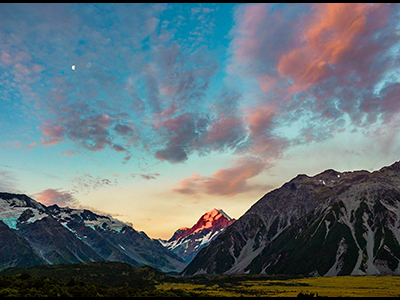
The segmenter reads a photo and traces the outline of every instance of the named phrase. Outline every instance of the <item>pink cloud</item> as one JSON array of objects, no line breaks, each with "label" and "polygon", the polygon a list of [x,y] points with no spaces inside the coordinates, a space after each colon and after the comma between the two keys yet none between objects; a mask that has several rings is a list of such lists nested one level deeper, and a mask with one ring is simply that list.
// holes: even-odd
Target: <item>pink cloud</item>
[{"label": "pink cloud", "polygon": [[246,147],[239,153],[254,155],[265,160],[270,161],[281,158],[285,149],[289,146],[289,141],[286,139],[278,136],[273,133],[275,126],[274,118],[277,118],[277,107],[276,107],[265,104],[251,109],[249,113],[245,115],[245,120],[248,126],[248,147]]},{"label": "pink cloud", "polygon": [[277,79],[273,77],[268,75],[269,74],[265,74],[261,76],[256,77],[258,78],[259,84],[260,87],[263,92],[267,92],[275,88],[277,83]]},{"label": "pink cloud", "polygon": [[62,151],[62,155],[68,156],[72,156],[76,154],[75,153],[74,151],[69,151],[71,150],[63,152]]},{"label": "pink cloud", "polygon": [[6,63],[9,64],[10,64],[14,61],[13,60],[10,54],[4,51],[2,51],[1,56],[1,60]]},{"label": "pink cloud", "polygon": [[37,142],[33,142],[29,144],[28,143],[28,147],[35,147],[37,144]]},{"label": "pink cloud", "polygon": [[235,53],[236,58],[240,61],[244,61],[251,60],[257,55],[262,45],[262,40],[258,36],[259,29],[265,20],[266,15],[267,11],[267,7],[263,4],[255,4],[247,7],[243,15],[241,22],[240,35],[241,33],[242,37],[238,42],[240,46],[236,48]]},{"label": "pink cloud", "polygon": [[50,146],[66,141],[65,140],[62,136],[63,136],[65,130],[63,126],[57,125],[50,125],[49,121],[44,123],[43,122],[42,127],[37,126],[37,129],[41,129],[42,131],[42,143],[43,147]]},{"label": "pink cloud", "polygon": [[200,192],[201,188],[200,183],[205,177],[196,173],[191,176],[187,178],[181,180],[176,184],[180,185],[180,188],[173,189],[173,191],[182,194],[194,194],[198,192]]},{"label": "pink cloud", "polygon": [[98,120],[98,121],[100,125],[107,128],[108,127],[109,127],[112,122],[112,121],[109,115],[105,114],[101,114]]},{"label": "pink cloud", "polygon": [[242,157],[237,159],[233,166],[225,169],[220,169],[210,176],[200,176],[199,174],[195,174],[178,182],[179,188],[173,189],[174,192],[185,194],[205,193],[211,195],[216,195],[233,196],[239,193],[242,193],[259,187],[248,183],[249,180],[262,172],[269,165],[264,161],[254,157]]},{"label": "pink cloud", "polygon": [[37,145],[37,142],[33,142],[29,144],[28,144],[26,148],[25,147],[25,151],[34,151],[31,149]]},{"label": "pink cloud", "polygon": [[313,85],[320,85],[323,81],[339,73],[342,77],[353,71],[360,73],[368,71],[371,61],[371,57],[380,49],[376,44],[369,42],[367,47],[368,36],[372,33],[374,29],[382,27],[386,21],[389,10],[387,5],[383,4],[374,5],[367,3],[329,3],[323,4],[315,4],[315,14],[305,20],[306,24],[302,34],[305,41],[280,58],[277,67],[281,76],[291,78],[294,82],[293,90],[298,91],[306,89]]},{"label": "pink cloud", "polygon": [[56,145],[57,144],[65,141],[65,139],[63,138],[56,138],[52,137],[47,140],[42,140],[42,144],[44,147]]},{"label": "pink cloud", "polygon": [[157,117],[155,118],[167,118],[174,114],[178,109],[178,107],[174,104],[171,105],[161,110],[161,112],[153,114]]},{"label": "pink cloud", "polygon": [[249,126],[250,134],[253,137],[257,137],[257,136],[265,134],[266,130],[271,128],[272,122],[275,115],[275,113],[274,108],[270,107],[266,105],[262,105],[264,106],[259,106],[252,110],[245,118]]},{"label": "pink cloud", "polygon": [[382,98],[382,110],[386,112],[399,112],[400,110],[400,103],[399,99],[400,91],[400,83],[398,83],[388,87],[383,90],[385,94]]},{"label": "pink cloud", "polygon": [[237,118],[232,117],[228,117],[219,120],[211,124],[211,126],[209,130],[208,130],[206,134],[205,143],[212,143],[220,141],[223,141],[228,139],[234,135],[235,128],[240,127],[244,124],[243,123],[242,120]]},{"label": "pink cloud", "polygon": [[56,204],[61,207],[70,206],[75,206],[79,203],[77,201],[70,192],[62,191],[58,189],[47,189],[40,192],[34,194],[33,197],[34,198],[41,203],[47,206],[51,205]]},{"label": "pink cloud", "polygon": [[160,120],[152,126],[154,127],[152,128],[164,128],[170,131],[177,131],[181,129],[192,117],[193,116],[189,113],[184,113],[186,114],[182,114],[177,117],[168,118],[164,120]]}]

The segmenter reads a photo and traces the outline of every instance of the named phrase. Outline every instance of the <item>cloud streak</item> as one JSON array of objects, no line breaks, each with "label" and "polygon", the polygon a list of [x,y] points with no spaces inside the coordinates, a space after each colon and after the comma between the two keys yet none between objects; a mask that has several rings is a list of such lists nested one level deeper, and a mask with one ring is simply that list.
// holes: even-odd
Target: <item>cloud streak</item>
[{"label": "cloud streak", "polygon": [[67,191],[63,191],[59,189],[53,189],[49,188],[37,193],[33,194],[32,197],[41,203],[47,206],[53,205],[55,204],[61,207],[75,207],[80,203],[74,198],[73,194]]},{"label": "cloud streak", "polygon": [[173,189],[174,192],[182,194],[193,194],[201,192],[210,195],[231,196],[251,190],[258,189],[264,189],[265,186],[261,187],[257,185],[253,185],[248,182],[249,180],[262,172],[267,166],[265,161],[252,157],[239,157],[230,168],[222,169],[218,170],[210,176],[202,176],[198,174],[195,174],[178,182],[179,188]]},{"label": "cloud streak", "polygon": [[89,174],[82,174],[84,175],[74,177],[71,181],[73,185],[73,186],[72,192],[76,193],[79,192],[87,194],[95,190],[97,190],[104,187],[111,186],[116,186],[118,183],[118,179],[114,177],[114,181],[107,178],[102,178],[99,176],[93,176]]},{"label": "cloud streak", "polygon": [[[251,108],[242,110],[241,119],[227,118],[218,120],[208,128],[206,142],[236,136],[233,129],[238,126],[244,129],[246,134],[236,141],[236,145],[240,145],[236,153],[243,156],[253,155],[262,162],[263,168],[255,169],[252,161],[244,160],[216,173],[209,177],[196,174],[179,182],[180,187],[173,191],[184,194],[193,194],[197,192],[215,194],[212,184],[223,182],[224,174],[233,174],[239,165],[245,171],[247,165],[258,172],[244,172],[248,177],[238,176],[240,182],[248,182],[259,173],[271,166],[272,161],[282,158],[286,149],[293,145],[318,142],[345,131],[350,125],[370,131],[372,125],[378,125],[380,121],[388,123],[395,117],[399,109],[398,100],[398,80],[387,80],[387,72],[398,72],[398,62],[392,48],[399,45],[399,39],[395,32],[399,19],[398,14],[399,8],[391,4],[329,4],[247,4],[238,6],[234,13],[236,24],[231,31],[232,39],[231,43],[232,59],[227,69],[230,75],[237,77],[244,81],[256,83],[262,94]],[[233,195],[247,189],[240,184],[230,187],[226,181],[225,188],[220,187],[221,194]],[[298,123],[298,136],[288,138],[278,129],[291,126]],[[210,188],[206,188],[206,181]]]},{"label": "cloud streak", "polygon": [[13,172],[9,170],[0,170],[0,190],[4,192],[19,192],[16,188],[16,178],[14,172]]},{"label": "cloud streak", "polygon": [[331,3],[326,4],[315,4],[315,15],[308,19],[302,34],[305,41],[287,54],[283,55],[277,65],[277,68],[282,77],[289,77],[294,81],[293,90],[303,90],[320,84],[331,77],[346,78],[352,73],[362,76],[368,72],[373,58],[381,49],[380,45],[369,38],[374,30],[379,30],[386,24],[390,6],[383,4],[372,5],[374,4]]},{"label": "cloud streak", "polygon": [[[216,38],[217,27],[215,18],[219,13],[216,7],[189,7],[176,4],[45,4],[3,4],[0,13],[1,24],[0,81],[5,88],[0,92],[3,98],[18,95],[15,105],[36,121],[38,140],[43,147],[60,147],[71,142],[76,148],[61,153],[68,155],[85,150],[92,153],[111,150],[115,155],[123,155],[122,165],[132,164],[138,152],[149,156],[153,163],[178,164],[185,163],[194,155],[202,156],[228,152],[236,157],[231,166],[216,171],[210,176],[195,174],[180,181],[175,192],[183,194],[205,193],[212,195],[232,196],[257,188],[251,180],[271,167],[291,146],[315,143],[350,130],[371,131],[371,125],[394,124],[400,107],[397,95],[400,91],[398,49],[399,6],[395,4],[344,3],[284,4],[239,4],[233,8],[233,25],[223,42]],[[75,189],[91,190],[114,183],[105,178],[89,178],[88,174],[74,178]],[[145,180],[156,179],[158,173],[134,174]],[[24,22],[15,21],[24,16]]]}]

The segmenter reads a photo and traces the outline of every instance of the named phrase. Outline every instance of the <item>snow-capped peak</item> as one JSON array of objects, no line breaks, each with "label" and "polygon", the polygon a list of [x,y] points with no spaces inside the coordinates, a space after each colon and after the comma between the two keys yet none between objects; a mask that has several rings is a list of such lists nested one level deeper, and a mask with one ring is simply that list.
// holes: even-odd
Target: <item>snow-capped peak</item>
[{"label": "snow-capped peak", "polygon": [[218,208],[219,209],[215,208],[211,210],[210,211],[205,213],[202,217],[203,219],[208,220],[216,220],[223,216],[224,217],[228,220],[232,220],[231,219],[222,209]]},{"label": "snow-capped peak", "polygon": [[220,209],[214,209],[216,210],[226,218],[226,219],[231,220],[231,219],[223,210],[219,208]]},{"label": "snow-capped peak", "polygon": [[221,209],[214,208],[201,216],[195,225],[190,228],[184,227],[179,228],[168,241],[160,242],[166,247],[188,262],[204,247],[209,244],[210,241],[214,239],[236,220],[231,218]]},{"label": "snow-capped peak", "polygon": [[19,194],[0,193],[0,221],[3,221],[8,227],[18,231],[17,225],[21,216],[29,209],[29,216],[25,221],[29,223],[32,223],[45,217],[46,216],[45,209],[41,204],[30,198],[25,195]]}]

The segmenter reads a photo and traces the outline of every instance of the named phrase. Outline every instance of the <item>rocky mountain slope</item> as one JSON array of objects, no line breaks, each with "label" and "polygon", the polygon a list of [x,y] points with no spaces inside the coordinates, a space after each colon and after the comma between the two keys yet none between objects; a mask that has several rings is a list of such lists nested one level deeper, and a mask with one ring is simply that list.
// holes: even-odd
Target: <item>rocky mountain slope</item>
[{"label": "rocky mountain slope", "polygon": [[143,232],[138,232],[130,226],[113,218],[96,214],[88,210],[72,209],[65,207],[61,208],[56,205],[48,206],[43,205],[25,195],[4,193],[0,193],[0,239],[3,243],[0,260],[0,270],[8,267],[21,266],[30,266],[40,264],[58,264],[101,261],[107,260],[112,261],[126,262],[134,266],[149,265],[165,272],[177,272],[182,270],[186,263],[176,255],[164,247],[157,241],[150,238]]},{"label": "rocky mountain slope", "polygon": [[400,274],[400,162],[373,172],[366,171],[342,172],[327,170],[315,176],[299,175],[279,188],[267,193],[233,224],[222,233],[207,247],[202,249],[182,273],[183,275],[204,274],[296,274],[330,276],[343,275]]},{"label": "rocky mountain slope", "polygon": [[235,219],[230,218],[222,209],[215,209],[215,208],[201,216],[197,223],[190,228],[184,227],[178,229],[168,241],[160,240],[160,241],[164,246],[172,251],[188,263],[193,259],[200,250],[206,246],[229,226],[235,222]]}]

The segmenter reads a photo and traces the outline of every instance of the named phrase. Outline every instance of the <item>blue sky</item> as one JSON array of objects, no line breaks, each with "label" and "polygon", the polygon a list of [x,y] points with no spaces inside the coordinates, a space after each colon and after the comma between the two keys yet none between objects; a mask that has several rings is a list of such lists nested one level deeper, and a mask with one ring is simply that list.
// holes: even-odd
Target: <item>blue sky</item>
[{"label": "blue sky", "polygon": [[313,175],[329,168],[344,172],[359,169],[375,170],[399,160],[399,34],[399,4],[213,4],[209,3],[91,4],[4,4],[0,6],[0,190],[25,193],[46,204],[56,203],[61,206],[82,207],[109,213],[154,237],[169,238],[176,228],[193,225],[203,213],[215,207],[220,208],[237,219],[266,192],[281,185],[299,173]]}]

